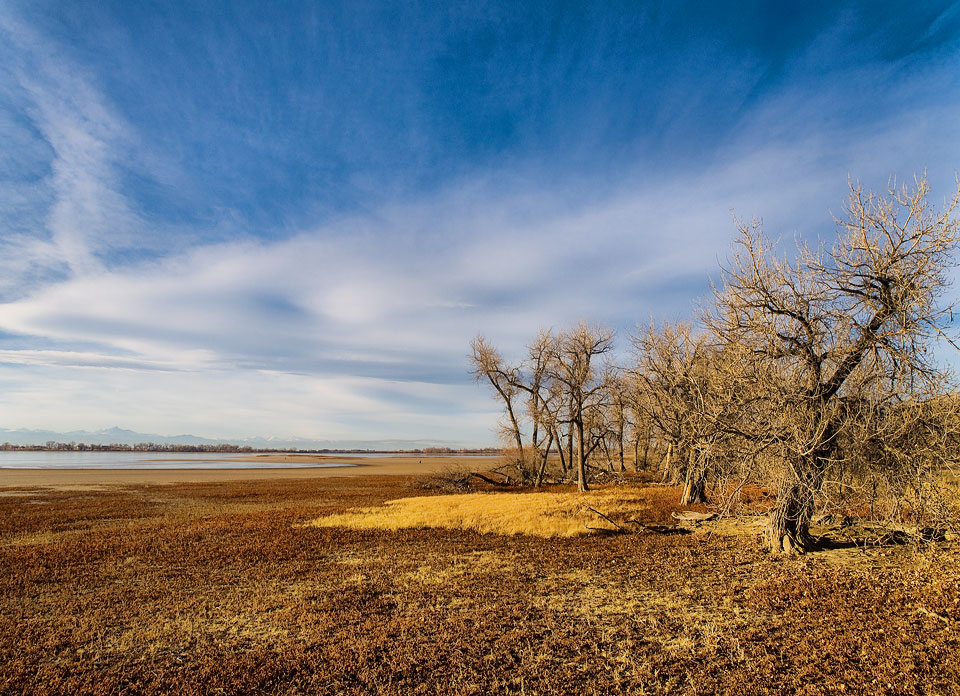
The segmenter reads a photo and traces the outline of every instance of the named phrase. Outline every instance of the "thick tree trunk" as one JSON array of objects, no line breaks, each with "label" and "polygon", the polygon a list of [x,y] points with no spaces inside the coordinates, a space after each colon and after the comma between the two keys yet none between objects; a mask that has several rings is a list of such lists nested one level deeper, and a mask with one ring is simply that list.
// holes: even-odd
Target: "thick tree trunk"
[{"label": "thick tree trunk", "polygon": [[810,533],[810,524],[814,510],[815,498],[821,491],[831,459],[834,455],[833,442],[836,429],[831,422],[823,430],[821,445],[801,461],[796,462],[794,469],[797,473],[798,478],[786,484],[779,494],[776,507],[771,513],[764,536],[764,542],[767,549],[775,553],[804,553],[817,547],[817,541]]},{"label": "thick tree trunk", "polygon": [[[667,482],[671,485],[680,485],[686,482],[687,465],[683,463],[685,452],[679,443],[674,446],[674,451],[672,459],[672,464],[668,470],[668,477]],[[686,454],[688,461],[691,455],[691,450],[687,449]]]},{"label": "thick tree trunk", "polygon": [[816,547],[816,540],[810,533],[810,523],[814,508],[814,491],[807,482],[794,482],[778,495],[777,505],[771,513],[764,536],[764,542],[767,549],[775,553],[804,553]]}]

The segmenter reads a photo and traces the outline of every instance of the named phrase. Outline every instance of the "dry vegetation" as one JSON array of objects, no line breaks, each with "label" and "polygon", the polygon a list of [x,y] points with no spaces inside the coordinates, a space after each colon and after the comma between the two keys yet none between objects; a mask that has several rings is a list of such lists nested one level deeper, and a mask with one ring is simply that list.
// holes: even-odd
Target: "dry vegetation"
[{"label": "dry vegetation", "polygon": [[632,488],[633,514],[644,527],[629,533],[550,538],[443,529],[366,530],[304,526],[311,520],[410,496],[423,497],[396,478],[361,477],[72,490],[18,489],[0,497],[0,692],[7,694],[262,694],[427,693],[744,694],[960,694],[960,549],[955,542],[830,550],[795,558],[764,554],[755,533],[727,535],[674,527],[679,488],[655,486]]},{"label": "dry vegetation", "polygon": [[516,493],[494,492],[408,497],[388,501],[383,505],[324,516],[310,522],[310,526],[390,530],[421,528],[472,530],[482,533],[507,535],[524,534],[549,538],[582,536],[587,534],[639,528],[636,522],[649,506],[644,489],[609,487],[604,490],[582,493],[552,491]]}]

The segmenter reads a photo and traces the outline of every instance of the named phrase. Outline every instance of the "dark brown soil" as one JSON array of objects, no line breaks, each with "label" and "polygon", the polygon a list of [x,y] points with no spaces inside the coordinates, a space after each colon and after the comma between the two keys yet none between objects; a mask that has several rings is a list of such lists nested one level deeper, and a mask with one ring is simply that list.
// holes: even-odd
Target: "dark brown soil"
[{"label": "dark brown soil", "polygon": [[952,541],[919,551],[909,546],[819,552],[800,558],[774,558],[761,552],[755,536],[687,533],[669,527],[678,489],[651,488],[652,508],[643,523],[659,531],[564,540],[427,530],[390,533],[299,527],[319,515],[411,494],[403,479],[373,476],[61,491],[20,489],[0,496],[0,694],[680,694],[960,694],[960,548]]}]

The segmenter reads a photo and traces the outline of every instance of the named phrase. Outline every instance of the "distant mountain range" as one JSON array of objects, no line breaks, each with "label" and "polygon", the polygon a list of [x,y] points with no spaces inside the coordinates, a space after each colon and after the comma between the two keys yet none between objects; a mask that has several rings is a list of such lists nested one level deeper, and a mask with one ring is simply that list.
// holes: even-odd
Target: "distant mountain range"
[{"label": "distant mountain range", "polygon": [[387,451],[446,447],[457,449],[471,446],[461,443],[432,440],[312,440],[304,438],[294,438],[256,437],[236,439],[212,439],[187,434],[171,436],[138,432],[117,427],[93,431],[82,430],[66,432],[21,429],[11,430],[0,428],[0,444],[7,443],[14,445],[44,445],[49,442],[106,445],[114,444],[133,445],[144,443],[153,443],[161,445],[217,445],[226,444],[251,447],[256,449],[347,450],[357,449]]}]

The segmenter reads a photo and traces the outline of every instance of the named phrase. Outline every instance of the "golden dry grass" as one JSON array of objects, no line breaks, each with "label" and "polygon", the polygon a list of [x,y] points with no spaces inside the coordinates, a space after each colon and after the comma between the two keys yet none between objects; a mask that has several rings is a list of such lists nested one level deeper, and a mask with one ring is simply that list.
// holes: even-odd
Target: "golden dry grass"
[{"label": "golden dry grass", "polygon": [[[585,493],[548,491],[528,493],[481,492],[466,494],[419,496],[391,500],[380,506],[363,508],[317,518],[308,524],[315,527],[343,527],[355,529],[390,530],[428,528],[471,531],[502,535],[530,535],[548,538],[581,536],[602,531],[613,531],[638,518],[650,507],[642,488],[613,486]],[[603,516],[619,522],[613,524]]]}]

